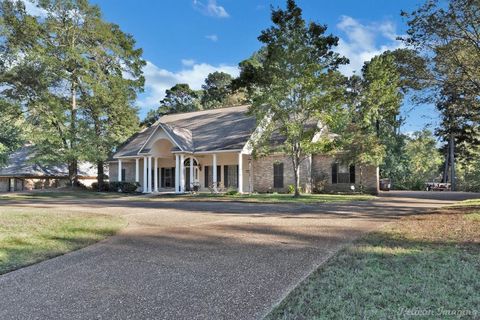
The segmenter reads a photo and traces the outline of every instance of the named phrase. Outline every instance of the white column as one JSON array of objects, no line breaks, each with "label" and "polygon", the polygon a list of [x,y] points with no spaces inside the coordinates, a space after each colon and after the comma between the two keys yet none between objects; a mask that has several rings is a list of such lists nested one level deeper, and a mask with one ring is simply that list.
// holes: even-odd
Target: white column
[{"label": "white column", "polygon": [[148,192],[147,185],[148,181],[147,180],[147,157],[143,157],[143,193],[147,193]]},{"label": "white column", "polygon": [[253,193],[253,160],[251,156],[249,158],[249,178],[249,193]]},{"label": "white column", "polygon": [[158,188],[160,191],[161,187],[161,170],[160,165],[159,163],[158,174]]},{"label": "white column", "polygon": [[180,190],[179,185],[180,187],[180,180],[179,182],[180,176],[180,157],[177,153],[175,156],[175,193],[180,193]]},{"label": "white column", "polygon": [[239,153],[238,158],[238,191],[239,193],[243,193],[243,157],[242,153]]},{"label": "white column", "polygon": [[[214,192],[217,192],[217,155],[215,154],[213,154],[212,165],[213,169],[212,174],[212,180]],[[205,186],[208,187],[210,186]]]},{"label": "white column", "polygon": [[120,159],[118,159],[118,174],[117,172],[118,181],[122,181],[122,160]]},{"label": "white column", "polygon": [[135,158],[135,182],[139,183],[139,158]]},{"label": "white column", "polygon": [[190,191],[193,191],[193,187],[194,183],[193,178],[194,180],[193,167],[193,157],[190,157],[190,170],[189,174],[190,178],[189,181],[190,179]]},{"label": "white column", "polygon": [[185,192],[185,185],[184,168],[184,154],[180,155],[180,192],[183,193]]},{"label": "white column", "polygon": [[154,192],[158,192],[158,159],[156,156],[154,159]]},{"label": "white column", "polygon": [[150,193],[152,192],[152,158],[150,155],[148,158],[148,169],[147,171],[148,175],[147,182],[148,182],[147,187],[147,192]]}]

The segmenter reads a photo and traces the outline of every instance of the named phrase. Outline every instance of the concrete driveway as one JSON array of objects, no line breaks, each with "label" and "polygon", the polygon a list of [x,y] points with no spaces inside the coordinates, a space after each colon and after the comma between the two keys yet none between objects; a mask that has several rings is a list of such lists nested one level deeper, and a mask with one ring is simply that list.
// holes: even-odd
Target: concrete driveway
[{"label": "concrete driveway", "polygon": [[[390,193],[374,201],[315,205],[263,205],[243,203],[187,202],[145,202],[118,200],[41,201],[41,205],[57,210],[86,210],[122,215],[129,221],[129,226],[120,234],[90,247],[0,276],[0,319],[260,319],[308,274],[341,248],[362,234],[401,216],[427,210],[479,195],[450,193]],[[40,205],[32,203],[17,202],[18,206]]]}]

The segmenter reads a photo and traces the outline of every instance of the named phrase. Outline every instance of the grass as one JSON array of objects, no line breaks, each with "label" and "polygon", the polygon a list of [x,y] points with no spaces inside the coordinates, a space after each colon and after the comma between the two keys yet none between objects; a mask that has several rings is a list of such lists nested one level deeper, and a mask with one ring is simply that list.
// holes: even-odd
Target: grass
[{"label": "grass", "polygon": [[340,252],[313,273],[287,296],[267,317],[267,319],[396,319],[400,318],[437,319],[455,319],[459,318],[472,319],[480,317],[480,227],[480,210],[469,205],[477,204],[479,200],[460,203],[461,206],[445,208],[433,213],[406,217],[378,231],[369,234]]},{"label": "grass", "polygon": [[232,195],[204,193],[199,193],[199,194],[169,195],[161,195],[148,199],[155,201],[170,200],[189,201],[232,201],[241,202],[264,203],[290,203],[309,204],[333,202],[354,201],[365,201],[374,199],[375,197],[370,195],[354,194],[303,194],[299,197],[295,198],[290,194],[236,194]]},{"label": "grass", "polygon": [[5,207],[0,210],[0,274],[4,273],[54,257],[92,244],[114,234],[124,225],[124,221],[118,217],[82,212],[58,212],[53,209],[21,208],[11,208]]},{"label": "grass", "polygon": [[16,193],[6,193],[0,194],[0,200],[12,201],[19,200],[43,200],[56,199],[60,200],[79,199],[112,199],[130,196],[129,194],[109,192],[99,192],[91,191],[76,190],[72,191],[36,191]]}]

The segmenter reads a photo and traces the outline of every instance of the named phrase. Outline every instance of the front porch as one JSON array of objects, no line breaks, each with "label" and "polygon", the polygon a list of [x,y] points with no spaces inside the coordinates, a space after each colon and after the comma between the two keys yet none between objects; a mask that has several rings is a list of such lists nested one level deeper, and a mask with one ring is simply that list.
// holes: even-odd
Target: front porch
[{"label": "front porch", "polygon": [[[229,190],[236,190],[240,193],[249,192],[253,190],[251,177],[252,163],[251,155],[243,154],[240,149],[233,151],[225,151],[201,153],[169,152],[169,155],[159,152],[153,152],[136,157],[127,157],[119,158],[110,164],[110,177],[112,181],[138,182],[141,186],[139,190],[144,193],[155,193],[168,191],[178,193],[182,193],[194,191],[215,192],[223,192]],[[155,147],[150,150],[155,151]]]}]

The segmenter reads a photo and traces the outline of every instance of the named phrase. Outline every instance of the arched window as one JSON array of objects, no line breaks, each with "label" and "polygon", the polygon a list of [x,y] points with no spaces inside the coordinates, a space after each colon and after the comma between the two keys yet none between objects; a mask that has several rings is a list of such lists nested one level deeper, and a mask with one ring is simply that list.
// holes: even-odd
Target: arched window
[{"label": "arched window", "polygon": [[190,166],[190,159],[193,159],[193,166],[198,166],[197,160],[193,158],[187,158],[186,160],[185,158],[184,165],[185,167]]}]

